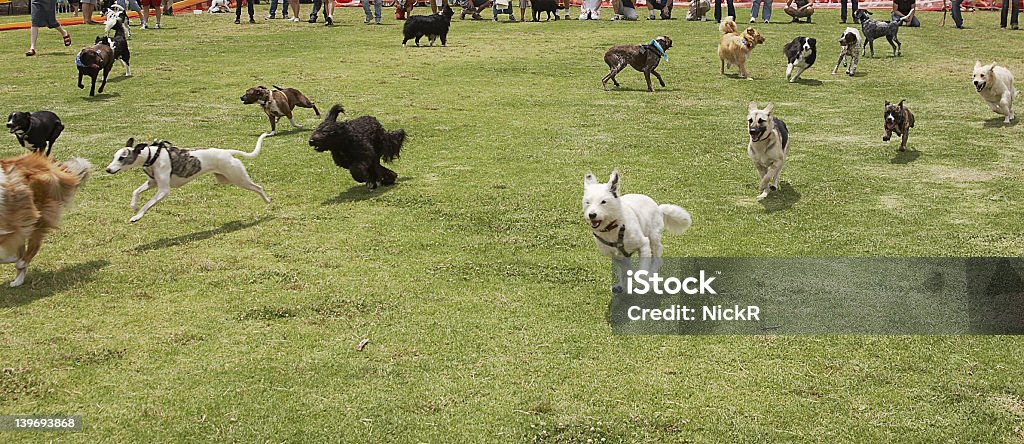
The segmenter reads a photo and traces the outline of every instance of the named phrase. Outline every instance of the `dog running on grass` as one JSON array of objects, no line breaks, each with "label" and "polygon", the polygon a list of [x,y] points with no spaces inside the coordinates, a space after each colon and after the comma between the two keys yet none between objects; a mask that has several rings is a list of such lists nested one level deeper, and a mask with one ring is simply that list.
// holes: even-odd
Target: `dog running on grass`
[{"label": "dog running on grass", "polygon": [[404,38],[402,44],[405,47],[409,39],[414,39],[414,43],[419,47],[419,42],[422,37],[426,36],[429,40],[430,46],[433,46],[435,39],[440,38],[442,46],[446,46],[447,36],[454,11],[446,4],[442,9],[440,13],[427,16],[422,15],[410,16],[403,26],[403,30]]},{"label": "dog running on grass", "polygon": [[661,76],[656,70],[661,60],[668,60],[667,52],[672,46],[672,40],[666,36],[658,36],[647,44],[635,45],[619,45],[611,48],[604,54],[604,59],[609,68],[609,72],[602,80],[603,88],[607,90],[607,83],[610,79],[616,88],[620,86],[615,77],[620,72],[628,66],[632,66],[636,70],[644,73],[649,93],[654,91],[651,80],[652,74],[656,77],[662,87],[666,86]]},{"label": "dog running on grass", "polygon": [[812,66],[816,59],[816,39],[810,37],[798,36],[784,47],[784,54],[786,55],[788,62],[786,74],[788,81],[792,83],[799,79],[801,74]]},{"label": "dog running on grass", "polygon": [[724,75],[726,66],[735,66],[739,69],[740,75],[748,80],[753,80],[746,68],[746,63],[755,47],[759,44],[763,44],[766,40],[759,31],[752,27],[748,27],[742,34],[738,33],[734,18],[730,16],[723,20],[719,27],[722,35],[717,51],[721,61],[721,74]]},{"label": "dog running on grass", "polygon": [[885,37],[893,49],[893,56],[901,56],[901,43],[898,38],[898,31],[903,22],[902,20],[894,20],[891,22],[885,22],[874,20],[869,17],[872,13],[865,9],[859,9],[854,17],[860,20],[862,27],[862,32],[867,44],[862,49],[862,55],[864,55],[868,47],[870,47],[871,57],[874,58],[875,54],[873,46],[873,40],[881,37]]},{"label": "dog running on grass", "polygon": [[899,148],[900,153],[906,151],[906,147],[909,135],[909,129],[915,127],[915,118],[910,109],[904,106],[904,99],[897,104],[893,105],[888,101],[885,102],[884,111],[884,125],[885,133],[882,140],[888,142],[891,138],[892,133],[902,137],[901,144]]},{"label": "dog running on grass", "polygon": [[666,227],[671,234],[683,234],[692,224],[691,215],[684,209],[676,205],[664,204],[659,205],[651,198],[645,195],[633,194],[621,195],[618,171],[612,171],[608,183],[598,183],[593,173],[587,173],[584,178],[584,189],[582,205],[584,219],[590,224],[596,247],[602,255],[616,260],[619,285],[612,291],[621,292],[626,276],[626,261],[622,260],[637,254],[641,257],[641,268],[652,271],[650,258],[661,258],[663,250],[661,239],[663,231]]},{"label": "dog running on grass", "polygon": [[9,115],[7,126],[11,134],[15,135],[20,145],[32,151],[45,151],[46,156],[50,155],[53,144],[63,131],[64,127],[60,119],[55,113],[48,111],[38,111],[36,112],[14,112]]},{"label": "dog running on grass", "polygon": [[837,73],[840,64],[847,68],[846,73],[851,77],[855,74],[859,61],[862,49],[863,41],[860,31],[852,27],[847,27],[839,40],[841,51],[837,63],[832,72],[832,76]]},{"label": "dog running on grass", "polygon": [[[260,195],[267,204],[271,201],[262,188],[251,180],[242,162],[233,156],[238,155],[248,158],[254,158],[259,154],[263,141],[269,135],[265,133],[259,137],[254,150],[250,153],[238,150],[208,148],[204,149],[181,149],[166,141],[155,141],[151,144],[135,144],[134,138],[130,138],[124,147],[115,152],[113,160],[106,168],[106,173],[115,174],[122,170],[138,167],[142,168],[149,179],[133,192],[130,204],[131,209],[138,212],[128,221],[135,222],[141,219],[149,209],[167,196],[173,188],[179,187],[204,174],[212,173],[220,184],[232,184]],[[155,196],[139,210],[138,201],[140,194],[153,187],[158,190]]]},{"label": "dog running on grass", "polygon": [[749,102],[747,122],[750,140],[748,146],[748,155],[751,159],[758,174],[760,194],[757,199],[762,199],[768,196],[769,192],[777,190],[779,186],[781,172],[787,159],[790,141],[787,127],[784,122],[773,115],[774,104],[768,103],[764,109],[758,109],[757,102]]},{"label": "dog running on grass", "polygon": [[286,117],[295,128],[303,128],[303,126],[297,123],[292,114],[294,107],[312,108],[317,118],[321,115],[315,104],[302,93],[296,89],[273,86],[274,92],[263,86],[257,86],[249,89],[239,98],[243,104],[258,103],[267,115],[271,125],[270,137],[276,135],[276,126],[280,117]]},{"label": "dog running on grass", "polygon": [[92,165],[84,159],[74,158],[62,163],[54,162],[40,152],[33,152],[11,159],[0,161],[0,263],[15,263],[17,274],[10,286],[15,288],[24,282],[28,267],[38,252],[47,233],[57,228],[64,211],[69,208],[78,189],[88,178]]},{"label": "dog running on grass", "polygon": [[383,166],[380,161],[390,162],[399,157],[406,135],[405,130],[386,131],[377,119],[371,116],[364,116],[351,120],[338,122],[338,116],[345,111],[340,104],[336,104],[330,110],[326,118],[314,131],[309,140],[309,144],[318,152],[330,151],[333,161],[337,166],[348,170],[355,182],[366,183],[367,187],[372,190],[382,185],[392,185],[397,181],[398,174]]},{"label": "dog running on grass", "polygon": [[1012,108],[1014,98],[1018,95],[1019,91],[1014,87],[1014,76],[1007,68],[999,66],[994,62],[984,66],[977,60],[973,72],[973,84],[976,90],[995,113],[1005,116],[1004,123],[1009,123],[1016,117]]}]

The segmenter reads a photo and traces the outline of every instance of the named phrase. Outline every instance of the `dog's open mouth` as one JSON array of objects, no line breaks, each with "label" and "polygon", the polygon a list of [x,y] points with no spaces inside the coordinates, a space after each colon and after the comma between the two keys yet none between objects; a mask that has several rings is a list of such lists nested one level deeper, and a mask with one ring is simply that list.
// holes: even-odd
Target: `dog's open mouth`
[{"label": "dog's open mouth", "polygon": [[985,88],[986,84],[987,83],[983,82],[981,83],[977,83],[975,84],[977,92],[980,92]]},{"label": "dog's open mouth", "polygon": [[592,228],[592,229],[596,229],[601,225],[601,221],[599,220],[592,220],[590,221]]},{"label": "dog's open mouth", "polygon": [[757,142],[761,140],[764,136],[766,132],[766,128],[762,128],[758,130],[750,133],[750,137],[752,142]]}]

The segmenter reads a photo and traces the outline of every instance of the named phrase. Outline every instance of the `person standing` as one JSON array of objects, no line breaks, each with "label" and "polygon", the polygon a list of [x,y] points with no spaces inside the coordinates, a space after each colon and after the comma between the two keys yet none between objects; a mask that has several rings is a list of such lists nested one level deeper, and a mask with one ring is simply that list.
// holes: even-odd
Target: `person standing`
[{"label": "person standing", "polygon": [[[844,24],[847,23],[847,8],[848,2],[853,6],[850,10],[851,14],[854,17],[853,20],[854,25],[859,23],[859,19],[856,18],[856,14],[858,10],[858,0],[841,0],[841,19],[840,23]],[[958,2],[960,0],[955,0]]]},{"label": "person standing", "polygon": [[162,0],[140,0],[139,2],[142,7],[142,12],[141,16],[142,20],[141,29],[148,29],[149,10],[151,7],[155,9],[156,19],[155,29],[160,29],[163,10],[162,9]]},{"label": "person standing", "polygon": [[761,9],[761,5],[763,2],[763,10],[761,17],[764,21],[764,23],[769,23],[772,11],[772,0],[752,0],[752,4],[751,15],[750,23],[755,23],[758,18],[759,9]]},{"label": "person standing", "polygon": [[[252,24],[256,23],[254,19],[254,0],[236,0],[236,17],[235,24],[240,24],[240,21],[242,9],[242,1],[246,3],[248,10],[249,19],[249,23]],[[145,1],[150,1],[148,0],[142,0]]]},{"label": "person standing", "polygon": [[94,10],[95,10],[98,4],[98,0],[81,0],[82,12],[84,21],[82,23],[89,25],[95,25],[100,23],[92,20]]},{"label": "person standing", "polygon": [[954,22],[957,29],[963,29],[963,19],[961,11],[961,6],[962,0],[952,0],[951,5],[950,14]]},{"label": "person standing", "polygon": [[1001,28],[1004,29],[1007,27],[1007,18],[1010,7],[1010,3],[1012,3],[1012,14],[1010,18],[1010,25],[1013,30],[1018,30],[1019,0],[1002,0],[1002,3],[1000,11],[1000,18]]},{"label": "person standing", "polygon": [[70,34],[65,30],[57,20],[56,15],[56,0],[31,0],[30,6],[31,12],[30,43],[30,47],[25,54],[27,56],[32,56],[36,55],[36,44],[40,27],[45,27],[57,30],[62,36],[65,47],[70,46],[72,42]]},{"label": "person standing", "polygon": [[[294,22],[300,22],[299,14],[300,16],[300,4],[299,0],[292,0],[291,4],[292,6],[292,12],[293,12],[291,20]],[[288,15],[285,15],[286,20]],[[285,5],[285,10],[287,7]]]},{"label": "person standing", "polygon": [[[715,0],[714,11],[714,15],[716,23],[720,23],[722,18],[722,0]],[[728,16],[735,18],[736,17],[734,4],[734,0],[725,0],[727,4],[727,8]]]},{"label": "person standing", "polygon": [[[376,24],[379,25],[381,24],[382,16],[382,0],[360,0],[365,14],[364,24],[369,24],[372,18],[374,19]],[[370,4],[372,1],[374,4],[374,16],[371,16]]]},{"label": "person standing", "polygon": [[[276,19],[276,14],[279,2],[279,0],[274,0],[270,0],[269,13],[266,19]],[[286,21],[289,19],[288,12],[289,0],[280,0],[283,4],[282,11],[283,17]]]}]

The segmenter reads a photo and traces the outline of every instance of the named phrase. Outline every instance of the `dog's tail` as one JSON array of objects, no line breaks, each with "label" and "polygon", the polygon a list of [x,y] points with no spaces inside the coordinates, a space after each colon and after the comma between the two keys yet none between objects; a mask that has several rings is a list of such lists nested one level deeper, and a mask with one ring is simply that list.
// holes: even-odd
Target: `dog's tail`
[{"label": "dog's tail", "polygon": [[279,91],[284,91],[284,88],[278,87],[280,86],[272,85],[272,87]]},{"label": "dog's tail", "polygon": [[406,132],[402,129],[397,130],[384,133],[383,140],[384,138],[382,157],[385,162],[390,162],[400,157],[400,151],[406,137]]},{"label": "dog's tail", "polygon": [[59,187],[53,195],[59,199],[61,203],[61,207],[65,209],[70,209],[73,203],[74,197],[77,191],[86,181],[90,176],[93,166],[87,159],[76,157],[56,164],[59,169],[69,174],[62,174],[58,173],[52,177],[56,178],[55,184]]},{"label": "dog's tail", "polygon": [[84,183],[90,176],[93,166],[88,160],[80,157],[76,157],[60,163],[59,164],[62,168],[68,172],[78,177],[80,183]]},{"label": "dog's tail", "polygon": [[675,205],[663,204],[658,206],[664,219],[665,225],[668,231],[673,234],[682,234],[691,226],[692,222],[691,215],[684,209]]},{"label": "dog's tail", "polygon": [[345,112],[341,104],[336,104],[331,107],[325,120],[330,121],[336,121],[339,114],[340,114]]},{"label": "dog's tail", "polygon": [[732,16],[727,16],[721,23],[719,27],[720,31],[724,34],[737,33],[737,26],[735,21]]},{"label": "dog's tail", "polygon": [[268,137],[269,133],[263,133],[258,139],[255,148],[252,152],[246,152],[238,150],[225,150],[234,155],[240,155],[247,158],[252,158],[256,157],[260,153],[264,139]]}]

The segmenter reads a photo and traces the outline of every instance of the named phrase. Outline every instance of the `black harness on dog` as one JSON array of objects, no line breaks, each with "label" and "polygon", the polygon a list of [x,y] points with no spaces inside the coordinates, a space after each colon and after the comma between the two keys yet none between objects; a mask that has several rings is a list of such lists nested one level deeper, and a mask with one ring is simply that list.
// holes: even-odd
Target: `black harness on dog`
[{"label": "black harness on dog", "polygon": [[[603,244],[610,247],[615,248],[625,257],[630,257],[635,252],[628,252],[625,250],[624,243],[625,226],[623,224],[619,229],[617,241],[613,243],[605,240],[592,231],[592,233],[597,240]],[[617,224],[613,223],[601,232],[608,232],[615,228]]]},{"label": "black harness on dog", "polygon": [[146,160],[143,164],[143,167],[146,168],[151,167],[159,157],[162,150],[162,145],[157,145],[157,149],[155,153],[151,150],[149,155],[148,155]]}]

